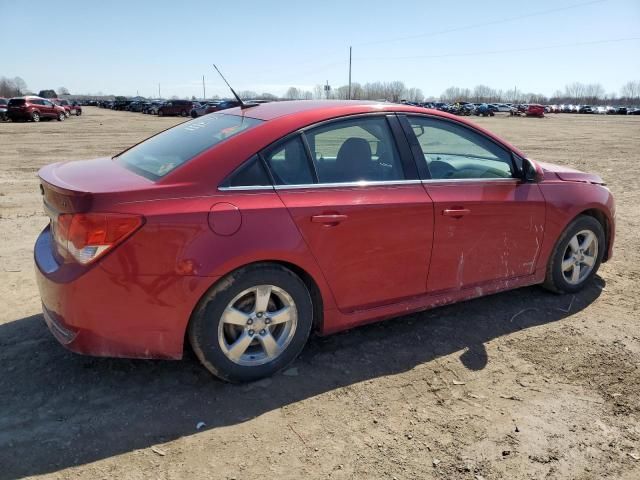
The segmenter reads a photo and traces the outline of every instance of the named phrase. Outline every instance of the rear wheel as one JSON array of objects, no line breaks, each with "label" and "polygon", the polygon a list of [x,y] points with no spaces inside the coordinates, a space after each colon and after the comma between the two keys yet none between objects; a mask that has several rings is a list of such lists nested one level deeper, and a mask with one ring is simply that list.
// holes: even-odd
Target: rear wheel
[{"label": "rear wheel", "polygon": [[548,265],[544,287],[558,293],[574,293],[582,289],[596,274],[601,263],[606,246],[604,228],[598,220],[592,217],[581,215],[574,220],[564,231],[557,244]]},{"label": "rear wheel", "polygon": [[76,116],[81,116],[82,112],[81,110],[76,110]]},{"label": "rear wheel", "polygon": [[39,122],[40,120],[40,116],[39,112],[32,112],[31,115],[31,120],[34,122]]},{"label": "rear wheel", "polygon": [[193,315],[189,327],[189,340],[196,354],[204,366],[217,377],[230,382],[247,382],[269,376],[284,368],[299,355],[309,336],[313,320],[312,301],[308,290],[300,278],[288,269],[278,265],[263,264],[247,267],[231,274],[221,281],[204,296]]}]

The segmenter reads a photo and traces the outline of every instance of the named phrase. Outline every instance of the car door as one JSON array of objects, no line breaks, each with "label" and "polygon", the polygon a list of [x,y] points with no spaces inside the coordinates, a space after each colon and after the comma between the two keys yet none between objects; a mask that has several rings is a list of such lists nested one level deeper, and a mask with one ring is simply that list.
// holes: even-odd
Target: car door
[{"label": "car door", "polygon": [[41,117],[46,118],[57,118],[57,113],[54,105],[51,101],[47,100],[38,100],[38,107],[40,110]]},{"label": "car door", "polygon": [[432,259],[427,288],[429,292],[476,287],[488,282],[501,281],[533,274],[545,229],[545,202],[538,185],[522,180],[520,162],[509,150],[484,134],[458,122],[426,116],[407,116],[402,119],[424,180],[424,187],[434,201],[435,215],[435,230]]},{"label": "car door", "polygon": [[433,205],[417,176],[417,170],[396,117],[381,115],[343,118],[316,126],[294,134],[264,153],[263,157],[270,170],[277,192],[290,213],[329,284],[339,309],[346,312],[395,302],[403,298],[424,294],[433,238]]}]

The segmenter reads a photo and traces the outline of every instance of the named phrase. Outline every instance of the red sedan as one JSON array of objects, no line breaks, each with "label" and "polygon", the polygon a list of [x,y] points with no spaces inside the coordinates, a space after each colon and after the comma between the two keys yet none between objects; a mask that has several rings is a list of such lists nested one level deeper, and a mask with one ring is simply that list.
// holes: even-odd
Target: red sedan
[{"label": "red sedan", "polygon": [[532,160],[501,139],[464,119],[438,111],[402,105],[355,102],[278,102],[227,110],[180,124],[110,158],[52,164],[40,170],[41,190],[51,220],[35,244],[36,270],[46,323],[59,341],[74,352],[104,356],[180,359],[187,339],[206,368],[227,381],[248,381],[270,375],[286,366],[300,353],[312,330],[324,335],[374,321],[528,285],[541,284],[556,292],[577,292],[594,277],[600,264],[611,257],[615,228],[614,199],[599,176]]}]

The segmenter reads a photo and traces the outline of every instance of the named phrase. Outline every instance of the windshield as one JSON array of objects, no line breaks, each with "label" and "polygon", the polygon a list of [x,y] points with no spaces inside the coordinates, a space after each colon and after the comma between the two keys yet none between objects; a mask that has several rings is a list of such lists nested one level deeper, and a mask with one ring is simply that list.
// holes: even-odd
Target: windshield
[{"label": "windshield", "polygon": [[227,139],[262,122],[261,120],[233,115],[211,114],[181,124],[163,132],[135,146],[116,157],[116,161],[135,172],[153,180],[157,180],[202,152]]}]

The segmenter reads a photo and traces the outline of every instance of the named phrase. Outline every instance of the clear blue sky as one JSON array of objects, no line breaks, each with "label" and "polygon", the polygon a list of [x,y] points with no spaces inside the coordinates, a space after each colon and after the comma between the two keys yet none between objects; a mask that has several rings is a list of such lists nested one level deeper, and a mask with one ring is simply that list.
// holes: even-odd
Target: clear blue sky
[{"label": "clear blue sky", "polygon": [[284,1],[127,0],[91,1],[84,0],[26,1],[1,0],[2,46],[0,53],[0,76],[21,76],[32,90],[65,86],[72,92],[155,96],[160,82],[163,97],[201,95],[203,73],[206,79],[207,94],[230,95],[210,65],[217,63],[236,90],[268,91],[280,95],[290,86],[308,89],[327,80],[335,87],[347,83],[348,46],[353,45],[353,80],[359,82],[401,80],[409,87],[419,87],[427,96],[438,95],[449,86],[472,87],[479,83],[506,90],[514,88],[551,95],[555,89],[573,81],[601,83],[607,92],[617,92],[625,81],[640,79],[640,0],[540,0],[529,2],[511,0],[459,1],[324,0],[320,2]]}]

